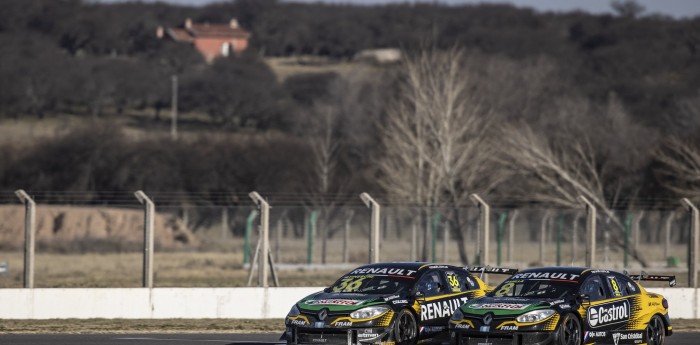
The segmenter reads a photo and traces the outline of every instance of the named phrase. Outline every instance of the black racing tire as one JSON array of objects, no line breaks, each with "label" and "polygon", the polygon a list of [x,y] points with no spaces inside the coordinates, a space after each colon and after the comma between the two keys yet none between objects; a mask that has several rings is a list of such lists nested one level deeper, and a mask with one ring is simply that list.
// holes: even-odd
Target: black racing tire
[{"label": "black racing tire", "polygon": [[398,312],[394,324],[394,339],[397,345],[415,345],[417,342],[417,324],[415,315],[407,309],[403,309]]},{"label": "black racing tire", "polygon": [[665,326],[663,321],[659,315],[654,315],[651,319],[647,325],[646,329],[647,343],[649,345],[663,345],[665,342]]},{"label": "black racing tire", "polygon": [[577,317],[570,313],[563,316],[559,325],[556,332],[557,334],[555,342],[556,345],[581,345],[582,343],[581,323]]}]

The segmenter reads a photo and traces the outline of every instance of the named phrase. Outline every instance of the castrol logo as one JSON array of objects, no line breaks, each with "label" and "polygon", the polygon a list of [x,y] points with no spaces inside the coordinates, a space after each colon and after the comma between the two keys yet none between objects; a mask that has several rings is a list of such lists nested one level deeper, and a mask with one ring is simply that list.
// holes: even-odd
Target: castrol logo
[{"label": "castrol logo", "polygon": [[630,314],[630,304],[626,299],[621,301],[618,301],[595,306],[590,307],[587,312],[587,318],[588,324],[592,327],[600,327],[611,324],[622,322],[629,320]]}]

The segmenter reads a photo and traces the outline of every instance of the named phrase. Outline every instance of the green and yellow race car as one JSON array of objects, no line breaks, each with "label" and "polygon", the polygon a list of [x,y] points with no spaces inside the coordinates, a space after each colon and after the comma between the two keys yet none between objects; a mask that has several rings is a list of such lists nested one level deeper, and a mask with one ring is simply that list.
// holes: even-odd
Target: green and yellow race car
[{"label": "green and yellow race car", "polygon": [[[491,288],[467,269],[456,266],[414,262],[398,263],[380,263],[361,266],[344,275],[328,288],[306,297],[294,305],[285,319],[286,330],[281,338],[289,344],[414,344],[418,342],[448,342],[447,324],[454,310],[468,300],[485,295]],[[513,274],[516,270],[489,268],[485,273]],[[473,268],[471,271],[483,272],[483,268]]]},{"label": "green and yellow race car", "polygon": [[639,284],[639,280],[669,281],[671,285],[675,285],[675,276],[631,276],[613,271],[568,267],[546,267],[523,270],[513,275],[484,297],[467,301],[453,315],[449,323],[450,340],[453,345],[527,345],[636,344],[663,345],[666,336],[673,334],[669,318],[667,300],[660,295],[648,292]]}]

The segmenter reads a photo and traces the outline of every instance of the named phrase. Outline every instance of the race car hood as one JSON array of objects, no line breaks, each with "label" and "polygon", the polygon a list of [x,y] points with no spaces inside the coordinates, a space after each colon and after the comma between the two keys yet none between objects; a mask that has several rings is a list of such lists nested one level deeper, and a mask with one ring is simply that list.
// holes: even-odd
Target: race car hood
[{"label": "race car hood", "polygon": [[331,312],[342,312],[344,311],[351,312],[364,307],[385,303],[393,297],[398,299],[398,295],[384,295],[370,294],[348,293],[333,293],[319,292],[306,297],[296,304],[300,309],[308,311],[317,311],[326,308]]},{"label": "race car hood", "polygon": [[549,308],[551,305],[564,302],[563,299],[535,299],[523,298],[501,297],[484,297],[471,300],[460,307],[461,311],[466,314],[477,315],[484,315],[491,312],[495,316],[516,316],[533,310]]}]

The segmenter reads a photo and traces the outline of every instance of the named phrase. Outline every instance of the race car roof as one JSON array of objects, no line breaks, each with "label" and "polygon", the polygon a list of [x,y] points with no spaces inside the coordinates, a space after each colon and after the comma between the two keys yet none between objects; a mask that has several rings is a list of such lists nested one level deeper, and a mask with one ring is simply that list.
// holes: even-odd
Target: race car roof
[{"label": "race car roof", "polygon": [[563,273],[579,275],[590,269],[583,267],[567,267],[555,266],[553,267],[542,267],[520,270],[519,273],[525,273],[544,272]]},{"label": "race car roof", "polygon": [[410,270],[416,272],[426,269],[436,268],[461,269],[461,267],[451,266],[453,265],[438,264],[426,262],[385,262],[381,263],[377,263],[364,265],[357,268],[353,271],[361,270],[384,269],[399,269]]}]

